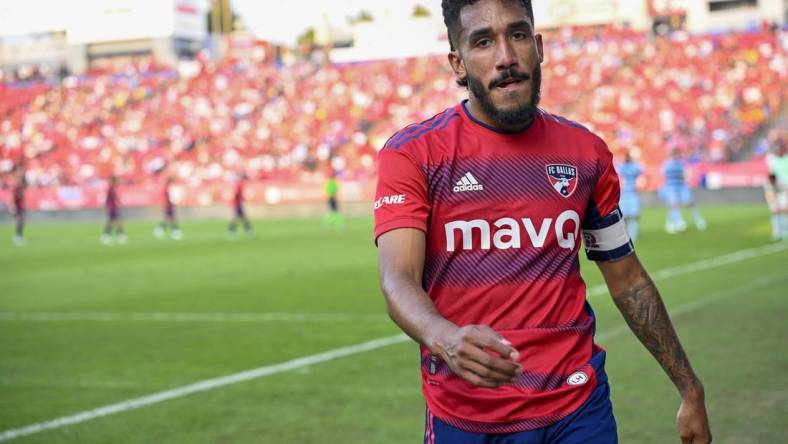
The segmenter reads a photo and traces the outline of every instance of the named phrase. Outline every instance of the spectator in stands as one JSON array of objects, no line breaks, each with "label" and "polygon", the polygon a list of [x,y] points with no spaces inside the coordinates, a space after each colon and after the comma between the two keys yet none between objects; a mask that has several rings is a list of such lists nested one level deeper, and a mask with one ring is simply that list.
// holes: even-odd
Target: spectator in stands
[{"label": "spectator in stands", "polygon": [[124,231],[120,208],[120,199],[117,190],[118,181],[116,176],[112,175],[109,180],[105,203],[108,217],[101,240],[102,245],[111,245],[113,241],[113,231],[118,244],[124,245],[128,242]]},{"label": "spectator in stands", "polygon": [[166,234],[166,232],[169,228],[172,239],[177,240],[182,240],[182,233],[178,225],[175,210],[175,205],[172,199],[171,190],[173,181],[172,176],[168,176],[165,183],[163,191],[164,217],[160,224],[154,229],[154,236],[159,239],[163,239]]},{"label": "spectator in stands", "polygon": [[687,226],[681,213],[681,207],[689,208],[697,229],[705,231],[707,224],[701,215],[693,198],[692,192],[687,182],[685,174],[685,168],[679,149],[673,149],[669,160],[665,162],[663,167],[664,183],[660,193],[661,199],[665,202],[668,207],[668,213],[665,228],[667,233],[672,234],[686,230]]}]

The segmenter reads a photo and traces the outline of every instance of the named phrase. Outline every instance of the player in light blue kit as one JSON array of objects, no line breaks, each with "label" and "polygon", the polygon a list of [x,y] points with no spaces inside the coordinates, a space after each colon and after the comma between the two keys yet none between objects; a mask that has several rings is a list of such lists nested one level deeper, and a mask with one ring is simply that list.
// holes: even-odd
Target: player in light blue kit
[{"label": "player in light blue kit", "polygon": [[686,230],[687,226],[681,213],[681,207],[689,208],[697,230],[706,230],[706,222],[701,215],[693,199],[692,193],[686,182],[685,175],[685,169],[678,150],[674,149],[669,160],[664,164],[663,171],[665,182],[660,192],[660,197],[668,206],[668,213],[665,228],[666,232],[672,234]]},{"label": "player in light blue kit", "polygon": [[767,202],[772,215],[772,240],[788,240],[788,152],[785,142],[778,140],[773,152],[767,156],[767,163],[769,170],[769,179],[765,185],[766,197]]},{"label": "player in light blue kit", "polygon": [[641,209],[640,197],[637,188],[637,179],[643,172],[641,167],[632,157],[631,153],[627,152],[624,163],[619,164],[617,168],[621,181],[621,193],[619,205],[625,219],[626,228],[630,238],[634,242],[637,240],[639,232],[639,221]]}]

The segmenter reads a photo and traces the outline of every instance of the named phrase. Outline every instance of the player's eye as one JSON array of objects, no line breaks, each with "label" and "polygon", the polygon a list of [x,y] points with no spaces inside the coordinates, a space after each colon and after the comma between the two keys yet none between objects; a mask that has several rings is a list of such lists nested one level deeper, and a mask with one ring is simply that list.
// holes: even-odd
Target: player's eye
[{"label": "player's eye", "polygon": [[478,48],[485,48],[491,46],[492,42],[492,40],[487,38],[485,38],[478,40],[474,45]]},{"label": "player's eye", "polygon": [[527,38],[528,38],[528,34],[524,32],[520,31],[519,31],[512,33],[512,38],[515,40],[523,40]]}]

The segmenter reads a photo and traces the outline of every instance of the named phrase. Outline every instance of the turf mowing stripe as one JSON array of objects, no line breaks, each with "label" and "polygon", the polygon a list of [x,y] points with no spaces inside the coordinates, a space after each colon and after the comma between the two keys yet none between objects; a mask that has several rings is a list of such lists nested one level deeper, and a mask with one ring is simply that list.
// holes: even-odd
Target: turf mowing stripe
[{"label": "turf mowing stripe", "polygon": [[[788,277],[784,274],[772,275],[774,276],[760,278],[749,282],[743,285],[702,298],[693,301],[683,305],[669,311],[671,319],[711,304],[718,301],[763,287],[767,286],[779,281],[788,281]],[[595,342],[599,342],[604,341],[630,331],[628,325],[623,324],[601,333],[595,336]]]},{"label": "turf mowing stripe", "polygon": [[[4,313],[0,312],[0,321],[74,321],[123,322],[140,321],[163,322],[355,322],[359,321],[370,322],[387,322],[390,317],[380,314],[316,313],[156,313],[122,313],[36,312]],[[656,280],[665,279],[689,273],[718,267],[757,257],[788,250],[787,243],[777,243],[731,253],[721,256],[657,271],[650,275]],[[608,290],[605,285],[598,285],[588,289],[588,296],[607,294]]]},{"label": "turf mowing stripe", "polygon": [[[120,402],[88,411],[21,428],[0,432],[0,443],[15,438],[79,423],[106,416],[225,386],[245,381],[288,371],[307,366],[404,342],[410,339],[405,334],[399,334],[296,359],[282,363],[250,370],[222,377],[202,381],[186,386]],[[681,266],[657,271],[654,276],[660,278],[668,278],[694,271],[703,270],[741,261],[747,259],[785,250],[788,246],[781,244],[773,244],[768,246],[744,250],[726,255]],[[669,313],[674,316],[691,311],[725,298],[780,280],[786,280],[785,275],[780,275],[758,279],[742,286],[685,304]],[[624,333],[628,328],[625,324],[599,334],[596,339],[602,341]]]},{"label": "turf mowing stripe", "polygon": [[67,312],[22,312],[16,313],[10,312],[4,313],[0,312],[0,321],[69,321],[126,322],[142,321],[159,322],[380,322],[389,321],[389,317],[384,314],[319,313],[169,313],[165,312],[143,313],[101,313]]},{"label": "turf mowing stripe", "polygon": [[[759,247],[738,251],[721,256],[716,257],[674,267],[660,270],[650,274],[654,280],[665,279],[698,271],[706,270],[750,259],[784,251],[788,249],[788,243],[781,242]],[[601,284],[588,289],[587,296],[595,296],[609,293],[606,285]]]},{"label": "turf mowing stripe", "polygon": [[385,337],[354,345],[343,347],[277,364],[254,369],[222,377],[202,381],[175,389],[165,391],[142,397],[127,400],[95,409],[16,429],[7,430],[0,433],[0,442],[8,441],[16,438],[87,421],[101,417],[135,409],[173,399],[221,387],[329,361],[344,357],[377,349],[410,340],[404,333],[392,336]]}]

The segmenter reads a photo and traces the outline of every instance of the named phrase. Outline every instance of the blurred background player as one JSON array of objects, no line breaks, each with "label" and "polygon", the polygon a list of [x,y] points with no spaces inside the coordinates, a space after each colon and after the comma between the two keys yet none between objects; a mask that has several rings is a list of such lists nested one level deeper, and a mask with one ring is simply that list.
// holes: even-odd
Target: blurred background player
[{"label": "blurred background player", "polygon": [[776,175],[770,172],[768,180],[764,185],[765,196],[771,215],[771,222],[772,232],[771,239],[777,241],[783,239],[788,239],[788,229],[785,228],[786,222],[786,212],[788,209],[788,195],[784,192],[780,192],[777,180]]},{"label": "blurred background player", "polygon": [[26,183],[24,170],[20,168],[13,190],[13,200],[14,216],[16,221],[15,232],[13,239],[14,244],[18,246],[24,245],[24,240],[25,210],[25,195]]},{"label": "blurred background player", "polygon": [[637,240],[639,232],[639,220],[641,211],[640,198],[637,188],[637,179],[643,173],[643,169],[632,157],[631,152],[627,151],[624,162],[618,165],[618,171],[621,178],[621,195],[619,205],[625,219],[626,228],[631,240],[634,242]]},{"label": "blurred background player", "polygon": [[113,229],[118,244],[127,244],[127,238],[124,232],[120,210],[120,202],[117,190],[117,177],[111,176],[109,181],[106,198],[106,207],[108,219],[100,242],[105,245],[112,245],[112,239]]},{"label": "blurred background player", "polygon": [[246,174],[241,174],[238,178],[235,187],[233,200],[234,210],[233,215],[228,228],[227,238],[231,240],[235,239],[237,226],[238,222],[243,223],[247,237],[252,238],[256,236],[248,218],[246,217],[243,204],[244,198],[244,186],[247,178]]},{"label": "blurred background player", "polygon": [[769,168],[769,179],[765,185],[765,193],[767,202],[771,213],[772,235],[772,240],[788,240],[788,153],[783,141],[779,139],[778,144],[774,151],[767,159],[767,163]]},{"label": "blurred background player", "polygon": [[707,225],[695,203],[690,189],[686,181],[685,174],[685,168],[678,148],[671,151],[670,158],[666,161],[663,167],[664,183],[660,191],[660,197],[668,205],[668,211],[665,229],[667,233],[672,234],[686,230],[687,226],[681,212],[682,207],[689,208],[697,230],[705,230]]},{"label": "blurred background player", "polygon": [[338,199],[337,201],[339,186],[336,178],[336,174],[332,169],[325,184],[324,190],[327,201],[329,212],[323,217],[323,225],[333,227],[338,230],[344,229],[344,220],[338,208]]},{"label": "blurred background player", "polygon": [[166,234],[167,229],[170,229],[172,239],[177,240],[182,240],[182,233],[179,228],[175,213],[175,206],[172,200],[171,195],[172,177],[167,176],[163,191],[164,217],[162,221],[154,230],[155,238],[162,239]]}]

